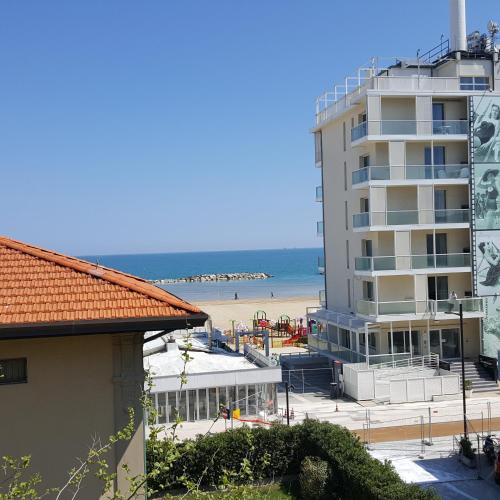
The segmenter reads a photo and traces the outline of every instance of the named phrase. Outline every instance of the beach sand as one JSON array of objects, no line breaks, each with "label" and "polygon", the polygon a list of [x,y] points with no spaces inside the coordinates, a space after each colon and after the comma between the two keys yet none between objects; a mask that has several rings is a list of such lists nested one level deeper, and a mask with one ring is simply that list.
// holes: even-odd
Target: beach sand
[{"label": "beach sand", "polygon": [[312,297],[303,297],[255,299],[216,301],[198,302],[195,304],[211,316],[214,327],[224,330],[231,329],[231,320],[236,320],[235,327],[240,321],[251,327],[253,316],[257,310],[262,310],[266,312],[268,319],[277,320],[279,316],[284,314],[289,316],[292,320],[301,317],[305,317],[307,307],[319,307],[318,297],[310,296]]}]

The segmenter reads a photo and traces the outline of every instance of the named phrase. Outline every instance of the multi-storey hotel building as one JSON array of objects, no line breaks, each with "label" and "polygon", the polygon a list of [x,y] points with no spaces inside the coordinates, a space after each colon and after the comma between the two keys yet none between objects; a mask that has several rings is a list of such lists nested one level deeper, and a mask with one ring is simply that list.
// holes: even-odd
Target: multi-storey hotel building
[{"label": "multi-storey hotel building", "polygon": [[[317,100],[315,129],[315,165],[320,168],[322,182],[315,197],[322,203],[323,220],[318,223],[318,233],[324,240],[325,289],[320,298],[323,309],[309,315],[317,324],[317,332],[310,336],[310,347],[342,362],[376,364],[434,355],[450,360],[461,357],[458,306],[462,303],[464,323],[464,356],[476,359],[483,351],[481,330],[486,307],[484,296],[477,296],[477,281],[488,280],[483,271],[475,275],[480,256],[476,255],[473,218],[480,216],[473,194],[476,185],[473,179],[473,149],[489,155],[488,162],[498,162],[500,151],[500,108],[485,103],[500,94],[500,69],[498,49],[494,42],[497,26],[490,22],[490,35],[465,34],[465,0],[451,0],[451,38],[428,53],[412,59],[397,59],[384,66],[376,59]],[[479,186],[484,188],[484,206],[492,208],[497,170],[489,173],[483,168]],[[482,137],[474,125],[479,118],[492,123],[491,137]],[[495,212],[485,218],[488,229],[497,229]]]}]

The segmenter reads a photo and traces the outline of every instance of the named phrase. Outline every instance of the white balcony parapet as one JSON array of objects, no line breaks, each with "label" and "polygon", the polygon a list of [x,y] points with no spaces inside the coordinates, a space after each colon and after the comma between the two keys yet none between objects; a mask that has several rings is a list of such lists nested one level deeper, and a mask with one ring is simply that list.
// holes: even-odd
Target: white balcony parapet
[{"label": "white balcony parapet", "polygon": [[469,124],[468,120],[410,120],[368,120],[351,129],[351,140],[353,143],[368,136],[410,136],[414,135],[421,136],[458,136],[467,136],[469,129]]},{"label": "white balcony parapet", "polygon": [[469,209],[439,209],[437,210],[427,209],[416,210],[402,210],[381,212],[377,211],[365,212],[353,215],[353,228],[367,228],[373,226],[392,226],[407,225],[430,224],[465,224],[470,222],[470,213]]},{"label": "white balcony parapet", "polygon": [[370,166],[352,172],[352,185],[373,181],[413,180],[455,180],[460,179],[467,181],[470,175],[470,166],[467,164],[459,164],[453,165],[450,164],[446,165],[418,165],[392,166]]},{"label": "white balcony parapet", "polygon": [[471,298],[463,298],[455,301],[443,300],[408,300],[398,301],[380,302],[361,300],[357,302],[357,313],[363,316],[373,317],[389,315],[412,315],[423,314],[434,315],[438,313],[443,313],[458,312],[459,304],[462,304],[464,313],[483,313],[484,304],[482,298],[477,297]]},{"label": "white balcony parapet", "polygon": [[412,255],[385,256],[367,257],[355,257],[355,270],[361,272],[393,271],[398,270],[415,270],[445,268],[470,268],[471,264],[471,255],[468,253],[452,253],[448,254],[434,254]]}]

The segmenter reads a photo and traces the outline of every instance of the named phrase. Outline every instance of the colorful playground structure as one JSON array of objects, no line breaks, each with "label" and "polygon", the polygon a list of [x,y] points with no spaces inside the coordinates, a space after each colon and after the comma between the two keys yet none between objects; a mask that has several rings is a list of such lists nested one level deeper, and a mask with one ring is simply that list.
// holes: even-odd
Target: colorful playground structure
[{"label": "colorful playground structure", "polygon": [[293,320],[287,315],[283,314],[275,321],[268,319],[266,312],[262,310],[257,310],[253,317],[251,330],[241,324],[232,332],[233,336],[239,336],[243,344],[249,343],[257,346],[262,347],[265,332],[269,336],[271,347],[278,347],[293,346],[304,343],[304,338],[307,337],[307,328],[303,323],[303,317],[298,320]]}]

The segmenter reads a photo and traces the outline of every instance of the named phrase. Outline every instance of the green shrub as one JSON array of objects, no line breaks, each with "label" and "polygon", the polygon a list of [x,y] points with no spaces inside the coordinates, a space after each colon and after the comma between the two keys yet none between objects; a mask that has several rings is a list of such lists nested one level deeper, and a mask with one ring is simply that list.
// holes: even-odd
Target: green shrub
[{"label": "green shrub", "polygon": [[301,496],[306,499],[317,500],[325,497],[327,484],[329,477],[329,466],[327,462],[316,457],[305,457],[301,464],[299,479],[300,484]]},{"label": "green shrub", "polygon": [[[329,494],[335,494],[345,500],[427,500],[439,498],[432,491],[424,491],[417,486],[404,483],[399,477],[390,463],[382,463],[370,456],[357,437],[343,427],[307,419],[303,424],[291,426],[276,424],[267,429],[259,428],[251,429],[246,427],[182,442],[175,445],[178,458],[172,466],[161,471],[151,485],[156,490],[165,491],[182,485],[181,479],[196,483],[203,487],[209,487],[227,484],[249,484],[257,480],[278,478],[284,475],[299,475],[301,464],[306,457],[316,457],[320,460],[327,462],[330,473],[326,485]],[[149,446],[147,458],[149,464],[162,462],[162,455],[172,453],[172,443],[167,441],[155,455]]]}]

